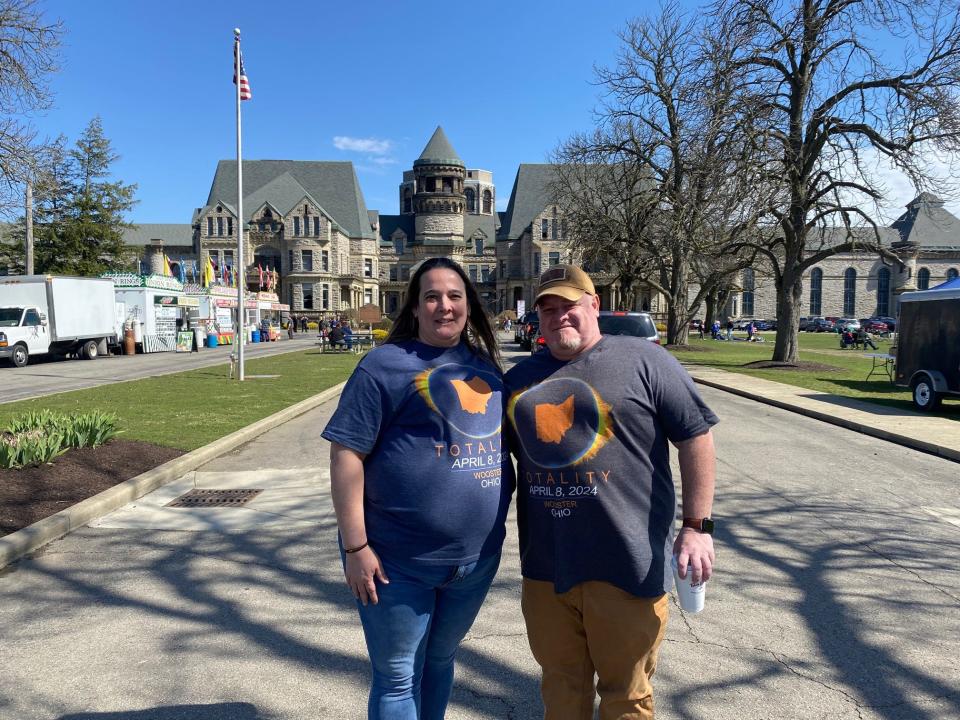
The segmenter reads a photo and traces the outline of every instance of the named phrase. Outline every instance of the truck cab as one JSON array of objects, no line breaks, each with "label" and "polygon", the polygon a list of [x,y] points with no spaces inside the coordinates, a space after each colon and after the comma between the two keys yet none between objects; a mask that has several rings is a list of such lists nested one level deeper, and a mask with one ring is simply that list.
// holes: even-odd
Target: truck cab
[{"label": "truck cab", "polygon": [[31,306],[9,306],[0,308],[0,358],[9,359],[16,367],[23,367],[28,363],[30,355],[46,354],[49,350],[50,338],[46,317],[38,308]]}]

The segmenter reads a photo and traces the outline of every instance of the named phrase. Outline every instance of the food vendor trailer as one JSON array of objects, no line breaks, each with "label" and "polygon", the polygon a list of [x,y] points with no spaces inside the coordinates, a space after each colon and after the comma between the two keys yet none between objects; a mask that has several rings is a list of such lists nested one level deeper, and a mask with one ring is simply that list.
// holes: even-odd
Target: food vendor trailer
[{"label": "food vendor trailer", "polygon": [[184,296],[182,283],[172,277],[161,275],[138,275],[130,273],[108,275],[114,282],[117,302],[125,304],[124,328],[131,327],[134,331],[134,340],[144,353],[171,351],[176,350],[177,332],[187,328],[189,312],[198,305],[197,299]]}]

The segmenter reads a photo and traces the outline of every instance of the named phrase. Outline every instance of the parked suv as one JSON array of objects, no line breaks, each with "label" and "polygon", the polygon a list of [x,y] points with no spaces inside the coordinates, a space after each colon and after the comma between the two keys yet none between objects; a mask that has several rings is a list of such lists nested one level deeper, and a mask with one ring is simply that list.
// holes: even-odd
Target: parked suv
[{"label": "parked suv", "polygon": [[613,311],[600,311],[599,318],[599,327],[602,335],[627,335],[641,337],[659,344],[660,338],[654,322],[649,313]]},{"label": "parked suv", "polygon": [[538,332],[539,328],[539,317],[537,311],[530,311],[524,315],[518,326],[519,337],[518,341],[522,349],[530,350],[532,343]]}]

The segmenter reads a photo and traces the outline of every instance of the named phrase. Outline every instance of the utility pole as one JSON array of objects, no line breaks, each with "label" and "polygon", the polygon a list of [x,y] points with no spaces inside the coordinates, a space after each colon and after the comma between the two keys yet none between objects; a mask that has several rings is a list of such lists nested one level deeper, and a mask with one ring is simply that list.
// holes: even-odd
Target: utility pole
[{"label": "utility pole", "polygon": [[32,181],[26,181],[25,200],[25,275],[34,275],[34,254],[33,231],[33,220],[32,213],[33,209],[32,186]]}]

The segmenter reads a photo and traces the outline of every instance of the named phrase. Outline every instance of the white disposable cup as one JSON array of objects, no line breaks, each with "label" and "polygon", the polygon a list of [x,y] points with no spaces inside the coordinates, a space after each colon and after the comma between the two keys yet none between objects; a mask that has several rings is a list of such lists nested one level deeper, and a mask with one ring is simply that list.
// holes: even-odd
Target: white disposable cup
[{"label": "white disposable cup", "polygon": [[682,610],[691,613],[700,613],[704,608],[706,580],[696,584],[692,584],[692,569],[688,564],[686,578],[681,578],[679,574],[677,557],[673,555],[672,565],[679,604]]}]

